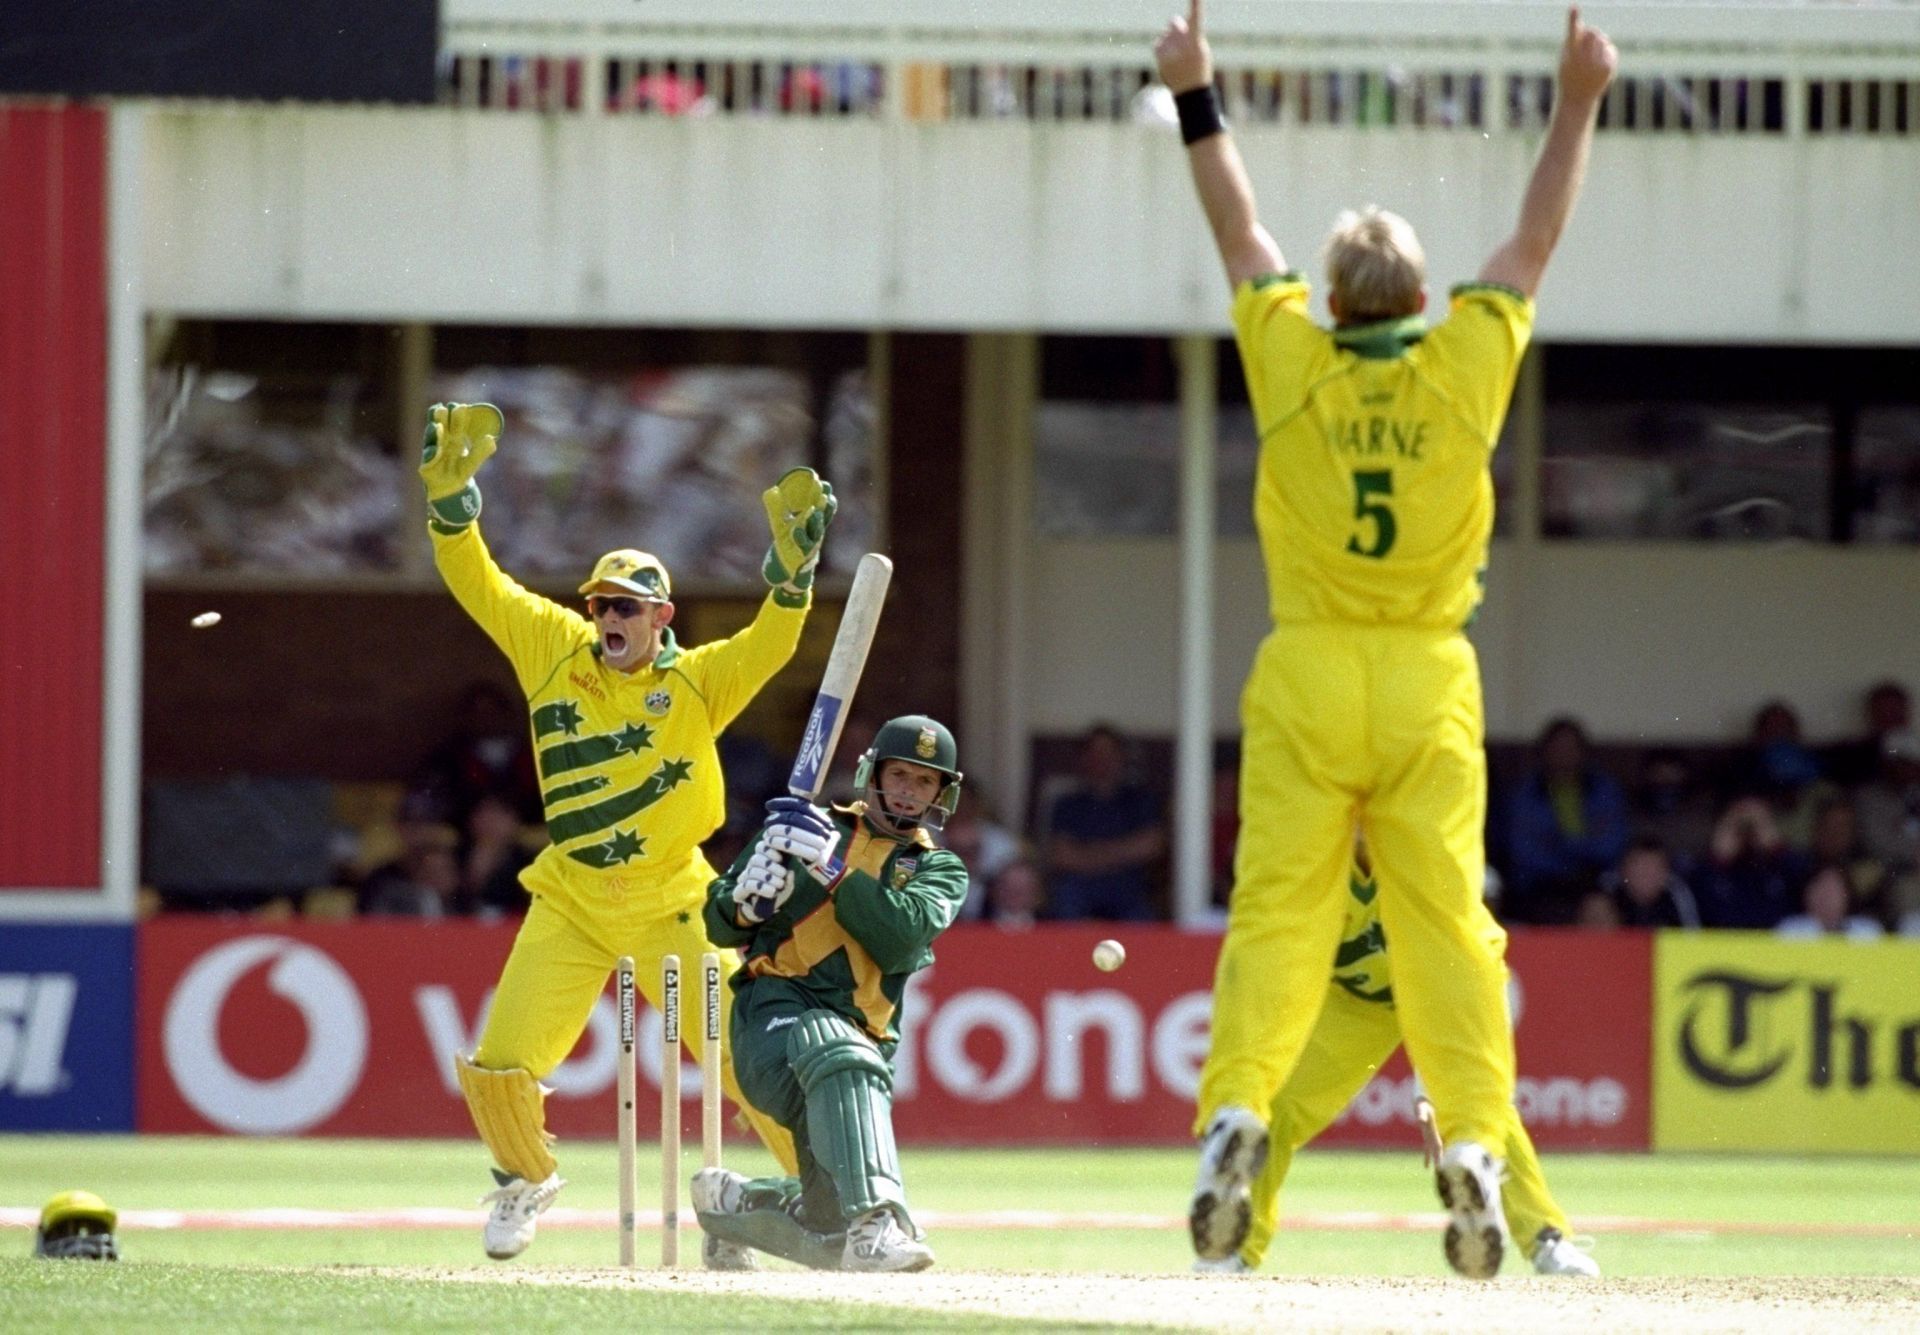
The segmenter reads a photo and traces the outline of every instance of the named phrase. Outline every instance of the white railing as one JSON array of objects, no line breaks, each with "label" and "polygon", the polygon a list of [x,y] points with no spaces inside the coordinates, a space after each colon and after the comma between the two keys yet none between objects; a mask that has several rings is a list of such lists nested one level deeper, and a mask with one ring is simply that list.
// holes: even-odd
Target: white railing
[{"label": "white railing", "polygon": [[[1148,0],[932,3],[927,0],[784,0],[771,4],[718,0],[448,0],[441,84],[447,105],[477,109],[580,115],[856,117],[916,121],[1119,122],[1160,117],[1148,46],[1169,5]],[[1536,130],[1546,116],[1561,10],[1557,0],[1488,1],[1241,0],[1210,21],[1229,111],[1241,124],[1498,132]],[[1605,132],[1920,137],[1920,7],[1805,2],[1797,4],[1695,3],[1607,7],[1598,15],[1622,47],[1624,69],[1601,115]]]}]

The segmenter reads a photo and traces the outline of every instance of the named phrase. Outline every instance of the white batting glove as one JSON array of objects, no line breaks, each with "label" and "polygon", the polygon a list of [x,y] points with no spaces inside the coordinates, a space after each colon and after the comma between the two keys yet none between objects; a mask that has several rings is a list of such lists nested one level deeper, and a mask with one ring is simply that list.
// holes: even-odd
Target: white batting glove
[{"label": "white batting glove", "polygon": [[793,892],[793,875],[780,855],[768,848],[764,838],[748,861],[733,889],[732,896],[736,921],[744,926],[756,926],[766,921],[784,905]]},{"label": "white batting glove", "polygon": [[839,874],[844,865],[834,856],[840,840],[840,831],[826,809],[794,797],[780,797],[767,802],[769,813],[761,838],[762,846],[796,857],[816,880],[830,884]]}]

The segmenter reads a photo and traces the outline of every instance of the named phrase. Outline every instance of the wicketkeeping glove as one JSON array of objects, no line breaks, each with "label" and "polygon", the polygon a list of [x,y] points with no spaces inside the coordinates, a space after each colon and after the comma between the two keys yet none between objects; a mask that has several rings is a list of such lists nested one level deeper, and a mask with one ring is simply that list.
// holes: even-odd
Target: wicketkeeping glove
[{"label": "wicketkeeping glove", "polygon": [[771,849],[763,838],[746,864],[732,891],[735,919],[741,926],[756,926],[766,921],[784,905],[793,892],[793,876],[781,855]]},{"label": "wicketkeeping glove", "polygon": [[763,563],[763,575],[779,605],[793,608],[804,607],[812,584],[824,535],[838,508],[831,486],[809,468],[795,468],[762,494],[773,538]]},{"label": "wicketkeeping glove", "polygon": [[770,813],[765,823],[761,842],[774,850],[797,857],[817,880],[830,884],[844,868],[844,862],[834,855],[840,840],[840,833],[827,810],[799,798],[786,797],[771,799],[767,804]]},{"label": "wicketkeeping glove", "polygon": [[473,477],[481,465],[494,453],[504,422],[499,409],[489,404],[442,403],[430,408],[419,471],[426,488],[430,528],[442,534],[456,534],[467,528],[481,513],[481,496]]}]

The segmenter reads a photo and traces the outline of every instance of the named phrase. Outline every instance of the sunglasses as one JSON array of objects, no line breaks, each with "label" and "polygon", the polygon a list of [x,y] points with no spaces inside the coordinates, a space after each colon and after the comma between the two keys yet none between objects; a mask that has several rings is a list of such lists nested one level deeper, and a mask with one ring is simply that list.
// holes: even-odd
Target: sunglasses
[{"label": "sunglasses", "polygon": [[603,597],[595,596],[587,598],[587,607],[591,617],[597,619],[605,613],[610,611],[619,618],[626,619],[638,615],[646,604],[642,600],[631,597]]}]

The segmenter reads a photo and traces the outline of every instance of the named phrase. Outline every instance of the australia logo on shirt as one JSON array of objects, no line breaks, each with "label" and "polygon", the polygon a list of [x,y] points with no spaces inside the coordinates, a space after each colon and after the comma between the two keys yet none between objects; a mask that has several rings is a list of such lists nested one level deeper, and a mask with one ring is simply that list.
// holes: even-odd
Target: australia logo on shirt
[{"label": "australia logo on shirt", "polygon": [[649,692],[644,698],[644,705],[648,712],[655,716],[664,716],[668,711],[671,704],[671,693],[663,688]]}]

